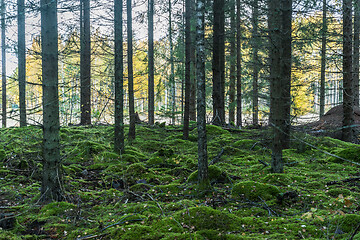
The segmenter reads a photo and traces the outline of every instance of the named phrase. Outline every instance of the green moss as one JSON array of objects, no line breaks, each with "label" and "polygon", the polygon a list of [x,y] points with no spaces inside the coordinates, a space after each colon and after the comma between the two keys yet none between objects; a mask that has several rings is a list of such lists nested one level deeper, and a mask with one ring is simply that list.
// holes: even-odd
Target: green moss
[{"label": "green moss", "polygon": [[83,171],[83,167],[81,165],[77,164],[72,164],[68,166],[63,166],[63,168],[66,174],[70,175],[73,174],[79,173]]},{"label": "green moss", "polygon": [[173,148],[169,147],[163,147],[159,149],[155,154],[157,156],[166,157],[168,158],[173,156],[175,151],[174,150]]},{"label": "green moss", "polygon": [[4,149],[0,149],[0,161],[4,161],[6,157],[6,153]]},{"label": "green moss", "polygon": [[57,216],[65,214],[68,212],[73,211],[75,208],[76,210],[76,205],[71,203],[65,202],[53,202],[46,205],[42,208],[40,212],[40,216],[43,218],[54,216]]},{"label": "green moss", "polygon": [[147,157],[137,149],[133,147],[126,147],[125,150],[125,154],[131,155],[135,157],[140,161],[143,161],[147,159]]},{"label": "green moss", "polygon": [[257,140],[247,139],[241,139],[243,140],[239,140],[234,143],[233,146],[241,149],[244,149],[251,150],[249,149],[256,150],[260,149],[260,147]]},{"label": "green moss", "polygon": [[[347,160],[353,161],[359,163],[360,163],[360,147],[356,147],[354,146],[349,148],[348,148],[335,152],[335,156],[336,155]],[[344,162],[344,160],[334,157],[330,157],[330,160],[335,162],[340,163]]]},{"label": "green moss", "polygon": [[352,232],[359,224],[360,222],[360,216],[356,214],[346,214],[345,216],[341,216],[341,215],[336,216],[334,220],[334,224],[339,225],[341,230],[348,233]]},{"label": "green moss", "polygon": [[159,235],[155,230],[148,226],[136,224],[134,224],[123,228],[117,228],[116,230],[112,231],[110,235],[112,239],[131,240],[129,239],[140,240],[155,240],[160,239]]},{"label": "green moss", "polygon": [[336,188],[329,189],[327,193],[327,195],[331,196],[332,197],[337,198],[341,193],[344,197],[352,195],[351,194],[351,191],[347,189],[343,188],[336,187]]},{"label": "green moss", "polygon": [[289,185],[292,181],[290,177],[286,174],[271,173],[262,178],[261,179],[260,181],[264,183],[270,184],[274,185],[285,186]]},{"label": "green moss", "polygon": [[280,190],[276,187],[272,185],[264,183],[260,183],[252,181],[246,181],[235,184],[232,190],[232,195],[234,198],[245,197],[246,199],[260,201],[260,198],[264,200],[268,200],[275,199],[276,197],[280,192]]},{"label": "green moss", "polygon": [[136,183],[140,180],[145,181],[148,183],[154,180],[155,177],[155,173],[151,170],[146,168],[143,163],[135,163],[130,165],[129,165],[127,169],[123,172],[123,174],[128,185],[132,185]]},{"label": "green moss", "polygon": [[[209,179],[211,183],[226,183],[230,182],[230,180],[226,172],[221,170],[219,167],[212,165],[208,167],[208,173]],[[198,181],[198,171],[196,170],[195,172],[191,173],[189,177],[188,178],[188,182],[191,183],[197,183]]]}]

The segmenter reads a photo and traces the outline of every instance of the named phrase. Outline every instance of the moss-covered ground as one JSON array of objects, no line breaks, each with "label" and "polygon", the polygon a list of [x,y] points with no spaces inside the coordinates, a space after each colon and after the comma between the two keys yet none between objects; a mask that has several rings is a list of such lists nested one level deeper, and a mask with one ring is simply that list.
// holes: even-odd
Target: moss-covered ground
[{"label": "moss-covered ground", "polygon": [[182,139],[181,126],[142,126],[138,125],[136,141],[126,142],[125,152],[120,155],[113,152],[113,126],[79,127],[63,127],[60,133],[64,180],[64,201],[44,205],[39,202],[42,170],[41,129],[35,127],[0,129],[0,227],[0,239],[127,239],[131,240],[182,239],[348,239],[353,235],[353,239],[360,239],[360,233],[353,234],[360,221],[359,211],[360,207],[360,148],[355,145],[324,137],[318,138],[300,133],[293,134],[290,149],[284,150],[285,174],[275,174],[270,172],[271,151],[269,150],[270,134],[267,130],[247,129],[229,131],[213,126],[208,126],[208,146],[209,162],[216,157],[220,157],[209,169],[212,191],[200,195],[197,186],[197,134],[195,128],[187,141]]}]

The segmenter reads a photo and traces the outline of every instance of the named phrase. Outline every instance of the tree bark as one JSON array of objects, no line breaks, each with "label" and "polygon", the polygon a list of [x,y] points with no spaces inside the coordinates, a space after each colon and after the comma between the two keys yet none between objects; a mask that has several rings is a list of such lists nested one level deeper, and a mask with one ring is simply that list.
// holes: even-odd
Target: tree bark
[{"label": "tree bark", "polygon": [[133,53],[132,32],[132,4],[131,0],[127,0],[127,42],[128,48],[127,52],[128,66],[128,83],[129,105],[129,110],[130,120],[129,133],[128,135],[129,139],[135,139],[136,135],[135,128],[136,118],[135,114],[134,101],[133,79]]},{"label": "tree bark", "polygon": [[188,139],[189,135],[189,130],[190,110],[190,99],[191,77],[191,43],[192,45],[191,36],[191,1],[189,0],[185,0],[185,97],[184,114],[183,133],[183,137],[184,139]]},{"label": "tree bark", "polygon": [[196,121],[196,103],[197,99],[196,97],[197,93],[196,88],[197,90],[196,75],[196,45],[195,41],[196,37],[196,27],[194,23],[195,18],[193,16],[194,14],[195,4],[194,0],[189,0],[190,2],[189,10],[191,15],[190,18],[190,25],[191,23],[190,30],[191,43],[190,58],[191,70],[190,77],[191,75],[190,82],[190,91],[189,106],[189,110],[190,120],[192,121]]},{"label": "tree bark", "polygon": [[115,133],[114,144],[115,152],[119,153],[119,154],[123,153],[124,149],[124,124],[123,117],[124,119],[123,110],[124,105],[123,101],[124,97],[123,91],[124,93],[123,84],[123,32],[122,34],[123,28],[122,26],[123,22],[122,16],[123,6],[123,0],[114,0],[114,8],[115,20],[114,24],[115,24],[114,28],[115,32]]},{"label": "tree bark", "polygon": [[323,11],[322,26],[322,30],[321,34],[322,36],[321,59],[321,67],[320,86],[320,117],[324,116],[325,110],[325,82],[326,56],[326,44],[327,38],[326,40],[327,28],[327,11],[326,0],[323,0]]},{"label": "tree bark", "polygon": [[60,201],[63,199],[61,162],[59,146],[59,130],[60,126],[59,121],[59,110],[58,87],[58,41],[57,18],[57,0],[41,0],[41,34],[42,56],[43,104],[43,173],[41,191],[42,197],[42,201]]},{"label": "tree bark", "polygon": [[171,0],[168,1],[169,7],[169,16],[168,14],[169,22],[169,30],[170,58],[170,73],[169,84],[170,92],[171,120],[172,124],[175,124],[175,115],[176,107],[175,103],[176,93],[175,79],[174,68],[174,63],[173,44],[173,39],[172,34],[173,36],[172,25],[172,5]]},{"label": "tree bark", "polygon": [[154,6],[154,0],[148,0],[148,53],[148,72],[149,70],[148,77],[148,115],[149,125],[154,125],[154,49],[153,28]]},{"label": "tree bark", "polygon": [[354,102],[354,98],[352,72],[352,0],[343,0],[343,110],[344,118],[343,116],[342,138],[344,141],[353,142],[357,142],[355,133],[354,124],[354,114],[353,110]]},{"label": "tree bark", "polygon": [[235,9],[235,1],[232,1],[233,5],[230,9],[230,72],[229,93],[229,123],[234,125],[235,121],[235,95],[236,63],[236,53],[235,34],[236,30]]},{"label": "tree bark", "polygon": [[271,168],[273,172],[279,173],[283,173],[283,165],[282,150],[287,147],[289,143],[290,125],[290,94],[291,72],[291,24],[292,0],[268,0],[269,14],[268,19],[270,48],[269,52],[270,62],[270,121],[273,131],[272,159]]},{"label": "tree bark", "polygon": [[197,4],[196,11],[197,21],[196,48],[197,56],[196,60],[196,64],[197,94],[197,117],[198,139],[198,178],[200,189],[206,190],[210,188],[210,185],[208,173],[208,166],[207,145],[206,122],[206,101],[205,68],[205,34],[204,36],[205,28],[204,18],[205,12],[205,4],[204,0],[197,0]]},{"label": "tree bark", "polygon": [[224,74],[225,70],[224,65],[225,61],[224,46],[225,43],[224,38],[224,0],[214,0],[213,7],[214,16],[213,37],[213,63],[212,67],[213,71],[213,123],[216,125],[223,125],[225,122],[224,95],[224,91],[225,87]]},{"label": "tree bark", "polygon": [[359,107],[359,46],[360,42],[359,38],[360,30],[360,1],[358,0],[354,0],[354,41],[353,46],[354,44],[353,51],[353,72],[354,92],[354,106]]},{"label": "tree bark", "polygon": [[241,89],[242,85],[242,79],[241,81],[242,76],[241,74],[242,70],[241,57],[242,59],[241,48],[241,36],[242,38],[241,29],[241,5],[240,0],[236,0],[236,7],[237,11],[236,18],[237,16],[236,23],[236,54],[237,58],[236,63],[237,67],[236,72],[236,87],[237,91],[236,96],[236,126],[241,127],[242,125],[242,93]]},{"label": "tree bark", "polygon": [[2,127],[5,128],[7,127],[7,91],[6,66],[6,29],[5,20],[6,6],[4,0],[1,0],[1,40],[2,48],[1,46],[2,54]]},{"label": "tree bark", "polygon": [[81,87],[80,85],[81,91],[80,98],[81,110],[81,125],[91,125],[91,49],[90,26],[90,0],[81,0],[82,8],[83,12],[82,14],[83,18],[80,24],[82,24],[81,45],[81,58],[80,69]]},{"label": "tree bark", "polygon": [[252,46],[252,81],[252,116],[253,114],[252,123],[255,126],[259,125],[258,124],[258,107],[259,109],[258,102],[258,82],[259,68],[258,51],[259,47],[258,44],[258,19],[259,11],[258,0],[254,0],[253,2],[252,25],[252,36],[251,40]]},{"label": "tree bark", "polygon": [[19,92],[19,97],[20,119],[20,127],[23,127],[27,125],[26,114],[26,102],[25,98],[26,94],[26,56],[25,33],[25,11],[24,0],[17,0],[18,12],[18,66],[18,70]]}]

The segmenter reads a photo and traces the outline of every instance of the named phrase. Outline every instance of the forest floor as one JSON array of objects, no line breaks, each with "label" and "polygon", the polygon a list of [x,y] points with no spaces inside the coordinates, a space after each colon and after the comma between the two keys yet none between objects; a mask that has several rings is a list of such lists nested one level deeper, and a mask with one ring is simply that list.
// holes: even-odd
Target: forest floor
[{"label": "forest floor", "polygon": [[351,239],[360,239],[359,225],[360,221],[360,146],[327,137],[316,137],[302,133],[292,133],[290,149],[284,150],[285,174],[270,174],[271,152],[269,148],[272,134],[266,129],[223,129],[212,125],[207,126],[209,162],[213,163],[209,168],[212,190],[206,193],[199,192],[197,188],[197,134],[194,122],[189,140],[182,140],[181,126],[137,125],[137,139],[126,143],[125,154],[119,155],[113,152],[113,126],[62,127],[60,135],[64,178],[64,201],[43,205],[39,202],[41,181],[41,148],[42,136],[40,128],[34,127],[0,129],[0,228],[0,239],[127,239],[131,240],[182,239]]}]

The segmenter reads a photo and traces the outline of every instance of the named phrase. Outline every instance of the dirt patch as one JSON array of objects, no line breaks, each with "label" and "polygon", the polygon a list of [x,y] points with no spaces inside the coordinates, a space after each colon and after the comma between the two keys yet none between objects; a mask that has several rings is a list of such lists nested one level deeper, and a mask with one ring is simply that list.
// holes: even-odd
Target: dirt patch
[{"label": "dirt patch", "polygon": [[[342,130],[343,112],[343,105],[339,105],[332,108],[317,121],[305,125],[306,130],[312,134],[318,136],[327,136],[332,137],[337,139],[341,139],[342,137],[342,133],[341,128]],[[360,130],[360,108],[358,107],[354,107],[354,124],[359,126],[356,128],[359,133]]]}]

